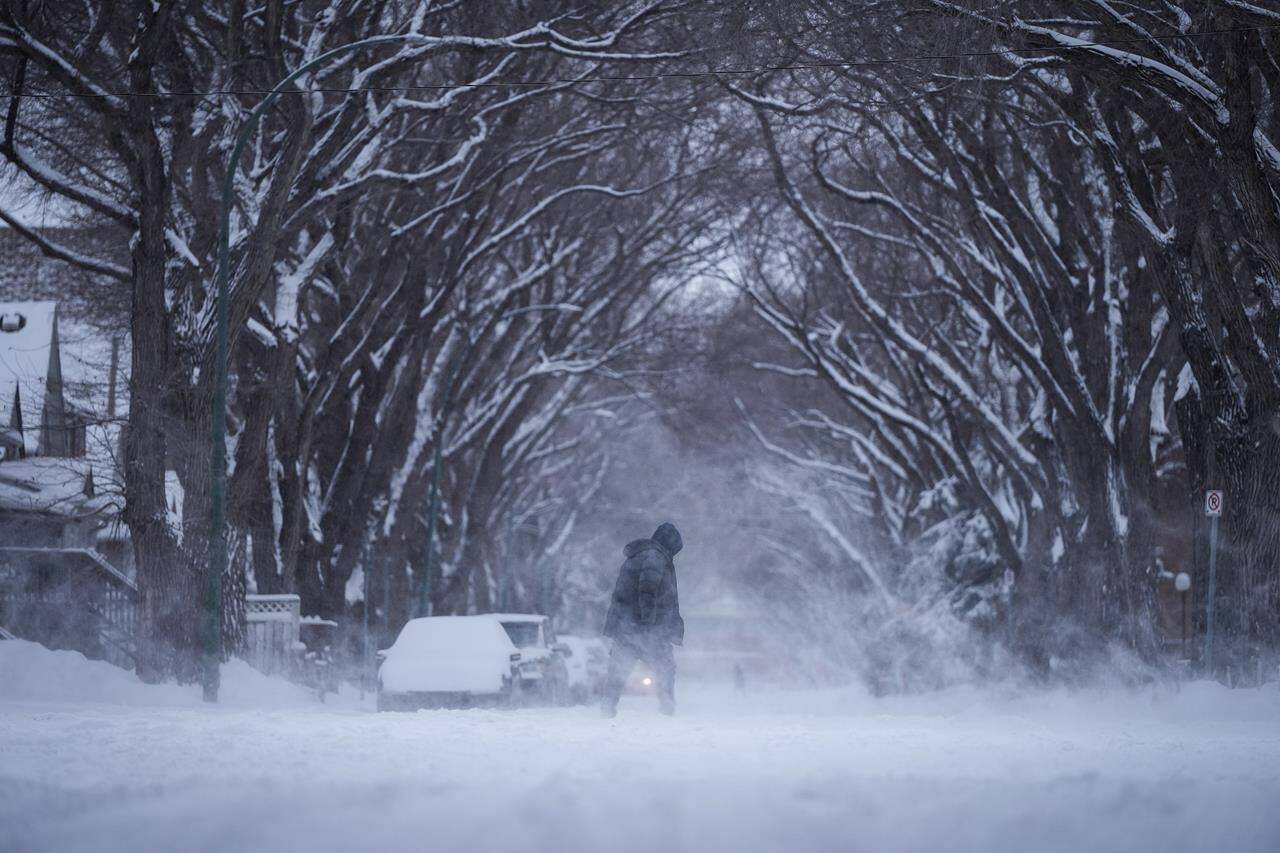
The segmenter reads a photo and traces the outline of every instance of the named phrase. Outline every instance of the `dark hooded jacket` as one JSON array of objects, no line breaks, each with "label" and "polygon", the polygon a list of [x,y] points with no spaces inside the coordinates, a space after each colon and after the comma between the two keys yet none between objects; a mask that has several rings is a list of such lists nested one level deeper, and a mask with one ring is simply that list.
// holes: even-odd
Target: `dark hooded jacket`
[{"label": "dark hooded jacket", "polygon": [[625,561],[620,569],[603,632],[605,636],[618,640],[661,640],[677,644],[683,643],[684,624],[679,611],[678,593],[673,558],[684,547],[678,529],[668,522],[661,525],[651,538],[632,541],[624,547]]}]

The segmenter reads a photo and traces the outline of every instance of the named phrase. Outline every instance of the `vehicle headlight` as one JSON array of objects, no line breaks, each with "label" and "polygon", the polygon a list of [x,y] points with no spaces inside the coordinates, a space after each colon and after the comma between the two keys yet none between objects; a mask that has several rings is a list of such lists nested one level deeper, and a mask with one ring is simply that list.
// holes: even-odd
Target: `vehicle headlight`
[{"label": "vehicle headlight", "polygon": [[652,678],[648,676],[644,676],[642,680],[643,686],[648,687],[652,686],[653,682]]}]

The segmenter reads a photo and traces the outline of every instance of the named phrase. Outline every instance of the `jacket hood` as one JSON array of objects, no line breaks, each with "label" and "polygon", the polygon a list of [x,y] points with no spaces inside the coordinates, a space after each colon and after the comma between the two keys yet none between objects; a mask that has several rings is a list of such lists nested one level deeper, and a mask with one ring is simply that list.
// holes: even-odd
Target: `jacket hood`
[{"label": "jacket hood", "polygon": [[659,548],[663,550],[670,556],[674,557],[683,547],[681,535],[674,525],[668,522],[660,525],[651,538],[633,540],[624,547],[624,557],[631,558],[648,548]]},{"label": "jacket hood", "polygon": [[664,522],[657,529],[651,538],[668,552],[671,556],[675,556],[683,547],[682,537],[676,527],[671,522]]}]

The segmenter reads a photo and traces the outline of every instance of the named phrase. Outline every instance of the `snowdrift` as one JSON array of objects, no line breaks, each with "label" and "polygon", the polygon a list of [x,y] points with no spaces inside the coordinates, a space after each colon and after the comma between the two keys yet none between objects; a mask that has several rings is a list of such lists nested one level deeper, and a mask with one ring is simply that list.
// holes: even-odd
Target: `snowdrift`
[{"label": "snowdrift", "polygon": [[[39,644],[22,640],[0,641],[0,701],[148,706],[203,706],[199,685],[146,684],[133,673],[102,661],[89,660],[80,652],[49,649]],[[315,692],[282,679],[263,675],[241,660],[235,659],[223,665],[219,699],[221,705],[240,708],[284,708],[320,704]]]}]

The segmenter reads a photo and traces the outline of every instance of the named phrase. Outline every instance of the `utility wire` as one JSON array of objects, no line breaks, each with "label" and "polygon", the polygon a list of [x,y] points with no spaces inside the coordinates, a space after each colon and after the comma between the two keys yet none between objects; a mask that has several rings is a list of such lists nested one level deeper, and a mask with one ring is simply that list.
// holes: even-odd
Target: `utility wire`
[{"label": "utility wire", "polygon": [[[770,72],[881,67],[892,65],[1065,51],[1101,47],[1113,47],[1179,39],[1278,31],[1280,25],[1211,30],[1040,47],[1025,47],[867,60],[833,61],[700,70],[658,72],[650,74],[610,74],[576,78],[548,78],[539,80],[400,85],[393,86],[325,87],[287,90],[281,94],[351,94],[363,92],[446,91],[465,89],[578,85],[600,82],[625,82],[676,79],[694,79],[743,76]],[[149,97],[154,98],[267,96],[270,90],[239,89],[235,90],[166,92],[102,92],[22,93],[22,97],[44,99]]]}]

